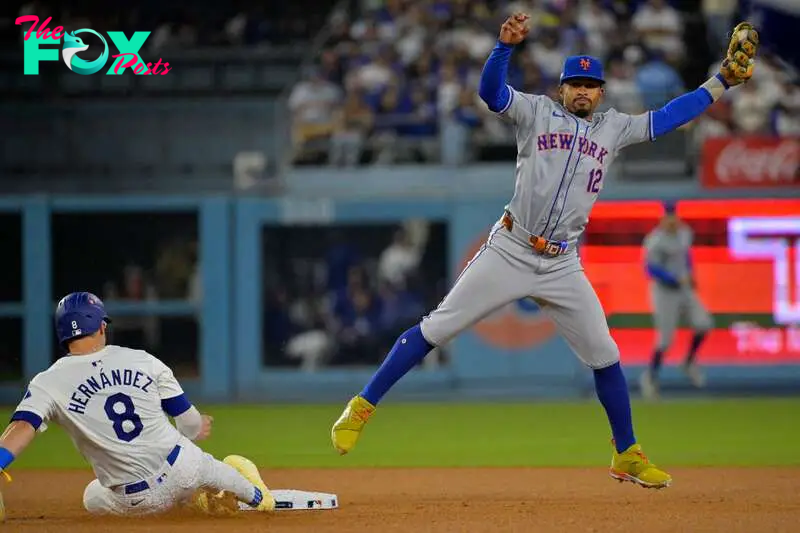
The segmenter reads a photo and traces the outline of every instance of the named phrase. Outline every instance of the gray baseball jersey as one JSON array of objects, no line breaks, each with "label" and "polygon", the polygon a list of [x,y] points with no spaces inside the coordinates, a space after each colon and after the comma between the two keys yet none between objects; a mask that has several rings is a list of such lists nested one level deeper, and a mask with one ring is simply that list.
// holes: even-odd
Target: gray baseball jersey
[{"label": "gray baseball jersey", "polygon": [[515,191],[508,208],[516,221],[530,233],[554,240],[565,240],[572,248],[585,228],[591,210],[604,184],[605,175],[622,147],[653,139],[651,113],[628,115],[612,109],[602,113],[595,113],[590,121],[577,117],[547,96],[521,93],[509,87],[512,97],[506,109],[502,113],[515,123],[518,153]]},{"label": "gray baseball jersey", "polygon": [[[603,186],[606,172],[622,147],[652,139],[651,113],[633,116],[612,110],[594,114],[591,121],[578,118],[547,96],[524,94],[509,87],[512,97],[502,113],[514,123],[518,150],[515,192],[507,208],[514,220],[511,231],[500,221],[493,227],[485,244],[463,271],[439,306],[422,320],[421,331],[430,344],[439,346],[488,315],[522,298],[533,298],[556,326],[558,331],[583,363],[592,368],[604,368],[619,361],[619,350],[609,331],[604,311],[594,290],[586,277],[574,246],[588,222],[588,216]],[[529,234],[569,243],[566,253],[557,257],[535,254],[529,242]]]},{"label": "gray baseball jersey", "polygon": [[[675,288],[671,288],[655,281],[650,282],[651,303],[654,315],[654,323],[658,334],[656,343],[659,350],[666,350],[672,342],[681,317],[685,315],[691,327],[697,331],[705,331],[711,328],[713,324],[711,316],[702,304],[694,288],[686,285]],[[694,235],[688,226],[681,225],[676,233],[668,232],[659,227],[656,228],[647,235],[644,241],[647,263],[657,266],[679,281],[690,273],[689,262],[689,255]]]},{"label": "gray baseball jersey", "polygon": [[688,259],[693,240],[693,232],[688,226],[682,225],[673,233],[658,227],[651,231],[646,237],[644,241],[647,263],[655,265],[663,269],[670,274],[677,280],[689,274]]}]

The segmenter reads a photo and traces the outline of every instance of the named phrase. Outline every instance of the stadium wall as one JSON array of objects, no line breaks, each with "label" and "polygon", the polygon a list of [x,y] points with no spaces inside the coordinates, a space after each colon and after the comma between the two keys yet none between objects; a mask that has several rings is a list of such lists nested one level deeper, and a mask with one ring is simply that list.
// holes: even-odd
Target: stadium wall
[{"label": "stadium wall", "polygon": [[[0,211],[21,216],[23,289],[21,301],[0,303],[0,316],[23,319],[23,376],[26,381],[47,366],[52,348],[52,309],[58,296],[52,294],[51,226],[53,214],[192,212],[198,215],[202,296],[200,303],[168,300],[109,304],[109,313],[118,316],[156,315],[167,316],[196,315],[200,320],[199,378],[185,381],[190,394],[206,401],[319,401],[342,398],[358,389],[374,368],[311,371],[265,369],[261,362],[262,345],[260,331],[263,317],[260,286],[262,262],[258,237],[263,225],[310,225],[392,223],[412,219],[444,221],[448,233],[447,270],[451,281],[494,221],[500,216],[505,198],[450,198],[365,200],[283,198],[126,196],[87,197],[67,196],[25,196],[0,198]],[[537,310],[518,305],[504,319],[490,321],[485,329],[468,331],[452,342],[450,363],[430,370],[418,369],[396,389],[395,398],[499,398],[525,396],[578,397],[592,393],[590,375],[582,368],[563,341],[545,324]],[[795,325],[782,325],[786,339],[782,356],[765,357],[762,365],[757,350],[715,360],[708,373],[713,391],[776,391],[800,385],[800,336]],[[757,202],[751,211],[747,200],[724,200],[700,206],[687,205],[687,214],[718,210],[721,217],[736,211],[743,216],[798,216],[800,201],[792,190],[778,193],[763,190],[750,193],[771,201]],[[627,185],[624,191],[611,191],[595,210],[607,218],[624,206],[640,220],[656,220],[663,194],[653,195],[653,189]],[[23,390],[23,381],[0,385],[0,401],[16,402]],[[627,365],[631,384],[643,361],[640,354]],[[678,376],[674,366],[665,372],[667,382]],[[602,300],[609,294],[602,282],[597,289]],[[592,257],[608,255],[601,249],[591,250]],[[695,199],[708,196],[700,190],[694,190]],[[762,264],[761,276],[773,272]],[[519,326],[520,336],[507,328]],[[611,246],[609,254],[623,253]],[[731,193],[716,191],[717,198]],[[730,203],[730,209],[713,207]],[[708,271],[709,281],[718,274]],[[673,196],[681,189],[672,187]]]}]

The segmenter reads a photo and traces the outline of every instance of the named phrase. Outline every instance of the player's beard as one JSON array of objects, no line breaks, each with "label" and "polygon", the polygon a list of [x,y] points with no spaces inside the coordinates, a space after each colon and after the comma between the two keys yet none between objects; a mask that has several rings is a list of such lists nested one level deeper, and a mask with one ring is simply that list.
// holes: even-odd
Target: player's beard
[{"label": "player's beard", "polygon": [[591,110],[587,109],[578,108],[573,111],[573,114],[580,118],[586,118],[590,115],[590,111]]}]

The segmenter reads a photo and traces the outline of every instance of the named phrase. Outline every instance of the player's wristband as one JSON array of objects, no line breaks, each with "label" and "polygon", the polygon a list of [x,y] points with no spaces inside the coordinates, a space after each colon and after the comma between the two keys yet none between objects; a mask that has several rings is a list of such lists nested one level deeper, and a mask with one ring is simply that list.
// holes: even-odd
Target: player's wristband
[{"label": "player's wristband", "polygon": [[730,87],[721,74],[718,73],[700,86],[705,89],[706,89],[711,97],[713,102],[716,102]]},{"label": "player's wristband", "polygon": [[0,447],[0,472],[8,481],[12,481],[10,475],[5,471],[9,465],[13,462],[15,458],[13,454],[6,448]]},{"label": "player's wristband", "polygon": [[0,469],[4,470],[13,462],[15,458],[13,454],[8,450],[6,448],[0,447]]}]

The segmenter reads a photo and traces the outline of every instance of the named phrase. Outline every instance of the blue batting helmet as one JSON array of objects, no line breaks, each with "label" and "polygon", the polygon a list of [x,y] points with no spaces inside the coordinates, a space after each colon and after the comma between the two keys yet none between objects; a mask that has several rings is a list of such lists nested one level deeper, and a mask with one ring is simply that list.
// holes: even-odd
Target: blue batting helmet
[{"label": "blue batting helmet", "polygon": [[676,213],[676,203],[673,201],[669,200],[662,203],[665,215],[671,215]]},{"label": "blue batting helmet", "polygon": [[603,66],[601,60],[595,57],[586,55],[569,56],[565,61],[560,78],[560,84],[573,79],[589,79],[598,81],[605,84]]},{"label": "blue batting helmet", "polygon": [[68,341],[81,337],[93,334],[100,329],[102,323],[112,323],[106,313],[104,305],[100,298],[89,292],[73,292],[62,298],[58,303],[55,314],[55,326],[59,344],[63,346]]}]

